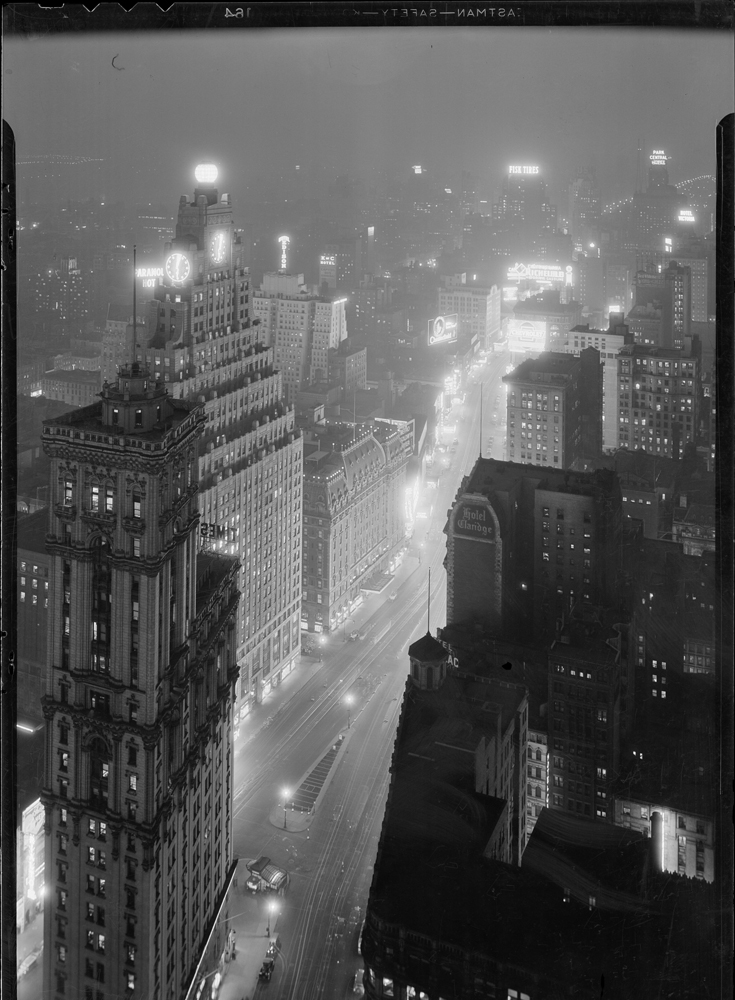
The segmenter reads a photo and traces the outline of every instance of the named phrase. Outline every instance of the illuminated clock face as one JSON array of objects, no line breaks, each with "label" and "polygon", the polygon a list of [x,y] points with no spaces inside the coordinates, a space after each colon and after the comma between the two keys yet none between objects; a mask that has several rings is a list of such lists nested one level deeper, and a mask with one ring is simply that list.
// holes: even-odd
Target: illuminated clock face
[{"label": "illuminated clock face", "polygon": [[165,263],[165,271],[170,280],[175,283],[183,283],[188,277],[191,270],[191,266],[188,258],[185,254],[178,252],[174,252],[169,255]]},{"label": "illuminated clock face", "polygon": [[220,263],[224,260],[226,253],[226,237],[224,232],[217,232],[212,237],[210,243],[210,252],[211,258],[214,263]]}]

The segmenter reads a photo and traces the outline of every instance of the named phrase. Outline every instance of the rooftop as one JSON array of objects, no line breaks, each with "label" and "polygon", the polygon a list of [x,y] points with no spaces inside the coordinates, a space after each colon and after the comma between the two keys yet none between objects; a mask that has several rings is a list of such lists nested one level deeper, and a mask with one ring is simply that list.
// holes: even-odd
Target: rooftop
[{"label": "rooftop", "polygon": [[25,551],[36,553],[46,556],[46,534],[48,530],[48,523],[49,513],[47,508],[43,508],[33,513],[18,517],[17,524],[17,546],[18,552]]}]

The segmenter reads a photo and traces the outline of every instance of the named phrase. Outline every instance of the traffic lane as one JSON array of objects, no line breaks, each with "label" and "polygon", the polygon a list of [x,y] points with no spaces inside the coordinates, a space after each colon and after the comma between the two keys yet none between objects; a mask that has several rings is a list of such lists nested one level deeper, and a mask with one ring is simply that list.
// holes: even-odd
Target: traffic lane
[{"label": "traffic lane", "polygon": [[[308,920],[301,921],[305,949],[311,959],[300,963],[297,993],[284,991],[284,999],[297,995],[302,1000],[343,996],[346,967],[343,954],[359,931],[356,906],[364,913],[383,813],[400,695],[406,677],[397,676],[385,687],[384,696],[374,698],[359,728],[359,735],[336,776],[324,803],[323,816],[312,829],[312,840],[319,839],[330,827],[333,834],[318,887],[294,885],[294,906],[303,909],[311,887],[311,901],[308,907]],[[387,733],[383,721],[391,710],[394,716]]]}]

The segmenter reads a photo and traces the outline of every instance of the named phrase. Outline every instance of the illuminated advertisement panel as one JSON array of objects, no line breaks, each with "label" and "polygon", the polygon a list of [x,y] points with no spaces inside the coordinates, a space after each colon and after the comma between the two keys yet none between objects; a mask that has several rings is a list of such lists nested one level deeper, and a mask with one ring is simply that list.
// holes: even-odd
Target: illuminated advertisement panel
[{"label": "illuminated advertisement panel", "polygon": [[653,150],[649,158],[650,163],[655,166],[665,166],[668,158],[664,150]]},{"label": "illuminated advertisement panel", "polygon": [[678,216],[678,221],[686,223],[695,223],[695,218],[692,210],[687,208],[688,209],[681,209]]},{"label": "illuminated advertisement panel", "polygon": [[457,341],[458,331],[458,314],[451,314],[446,316],[441,316],[429,321],[428,328],[428,342],[429,346],[441,343],[452,343]]},{"label": "illuminated advertisement panel", "polygon": [[517,263],[509,268],[506,275],[507,280],[511,281],[532,280],[560,284],[571,283],[572,277],[572,270],[571,265],[564,267],[554,264],[530,264]]},{"label": "illuminated advertisement panel", "polygon": [[546,347],[546,320],[524,320],[514,319],[510,325],[508,346],[511,353],[539,353],[544,351]]},{"label": "illuminated advertisement panel", "polygon": [[536,165],[514,165],[509,167],[509,174],[518,175],[535,175],[539,174],[539,167]]},{"label": "illuminated advertisement panel", "polygon": [[145,266],[143,267],[136,267],[135,272],[135,277],[140,288],[147,289],[151,289],[157,286],[164,275],[164,269],[160,266]]}]

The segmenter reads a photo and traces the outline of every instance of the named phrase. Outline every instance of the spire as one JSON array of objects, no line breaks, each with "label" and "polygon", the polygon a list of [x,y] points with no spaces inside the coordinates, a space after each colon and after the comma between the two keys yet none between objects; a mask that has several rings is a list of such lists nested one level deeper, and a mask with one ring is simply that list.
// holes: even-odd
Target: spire
[{"label": "spire", "polygon": [[132,347],[132,353],[131,364],[135,364],[137,357],[137,327],[136,272],[137,245],[133,244],[133,324]]}]

